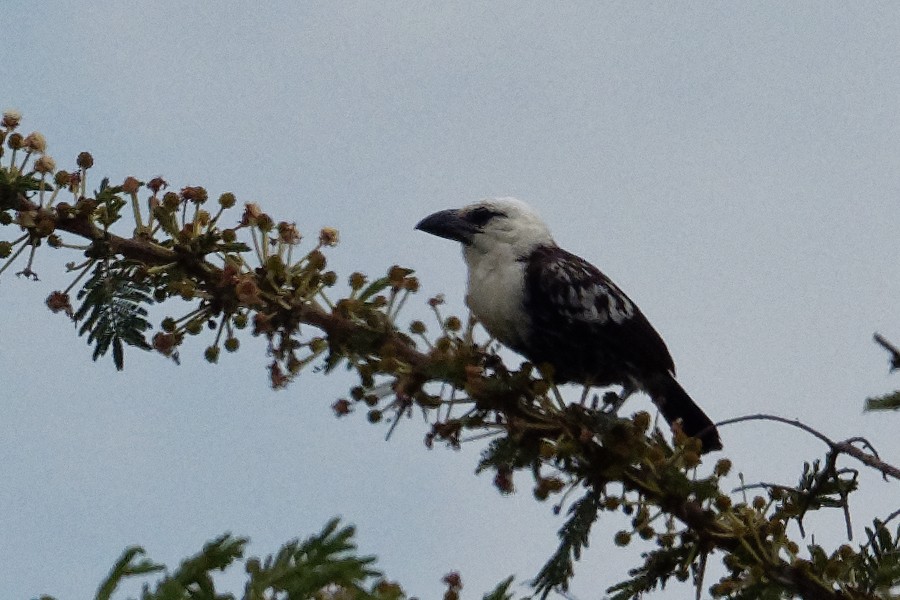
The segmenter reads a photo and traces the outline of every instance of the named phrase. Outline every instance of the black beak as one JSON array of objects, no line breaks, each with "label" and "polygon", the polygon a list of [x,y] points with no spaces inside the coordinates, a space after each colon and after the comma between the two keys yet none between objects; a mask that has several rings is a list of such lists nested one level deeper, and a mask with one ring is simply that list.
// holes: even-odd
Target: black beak
[{"label": "black beak", "polygon": [[480,230],[476,225],[462,217],[458,209],[448,209],[431,214],[420,221],[414,228],[433,235],[467,244],[471,242],[472,236]]}]

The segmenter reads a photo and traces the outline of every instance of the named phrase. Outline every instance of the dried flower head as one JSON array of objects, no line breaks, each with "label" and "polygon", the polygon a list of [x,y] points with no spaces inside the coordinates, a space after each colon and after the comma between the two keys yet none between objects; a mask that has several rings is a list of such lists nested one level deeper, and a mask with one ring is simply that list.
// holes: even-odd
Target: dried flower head
[{"label": "dried flower head", "polygon": [[74,192],[80,184],[82,179],[82,176],[80,172],[75,172],[70,175],[68,184],[70,190]]},{"label": "dried flower head", "polygon": [[133,194],[138,191],[142,184],[139,180],[134,177],[130,176],[123,181],[122,187],[123,191],[128,194]]},{"label": "dried flower head", "polygon": [[168,187],[168,184],[162,177],[158,176],[153,178],[147,183],[147,187],[155,194],[159,192],[160,190]]},{"label": "dried flower head", "polygon": [[338,243],[339,237],[339,233],[337,229],[330,227],[325,227],[320,231],[319,242],[322,246],[334,246]]},{"label": "dried flower head", "polygon": [[35,131],[29,134],[25,137],[23,142],[28,151],[42,153],[46,151],[47,145],[47,141],[43,134]]},{"label": "dried flower head", "polygon": [[62,312],[64,311],[69,317],[73,317],[74,313],[73,309],[71,305],[69,295],[60,291],[55,291],[50,294],[46,300],[46,304],[51,311],[55,313]]},{"label": "dried flower head", "polygon": [[257,220],[263,213],[259,205],[255,203],[246,203],[244,212],[241,221],[241,225],[255,225]]},{"label": "dried flower head", "polygon": [[185,200],[199,204],[206,202],[208,195],[206,189],[201,186],[189,186],[182,188],[181,195]]},{"label": "dried flower head", "polygon": [[166,356],[170,356],[174,350],[174,349],[177,344],[177,338],[175,334],[169,333],[158,332],[153,336],[152,345],[154,349]]},{"label": "dried flower head", "polygon": [[0,125],[10,130],[15,129],[20,124],[22,115],[19,111],[10,109],[4,112],[2,117],[2,121],[0,121]]},{"label": "dried flower head", "polygon": [[295,223],[288,223],[283,221],[278,223],[277,230],[278,228],[278,238],[281,242],[292,245],[298,244],[301,240],[301,236],[297,228]]},{"label": "dried flower head", "polygon": [[45,154],[39,157],[35,162],[34,166],[34,170],[39,173],[54,173],[56,166],[55,160],[50,156]]},{"label": "dried flower head", "polygon": [[343,416],[349,414],[351,411],[351,403],[346,399],[340,399],[331,406],[337,416]]}]

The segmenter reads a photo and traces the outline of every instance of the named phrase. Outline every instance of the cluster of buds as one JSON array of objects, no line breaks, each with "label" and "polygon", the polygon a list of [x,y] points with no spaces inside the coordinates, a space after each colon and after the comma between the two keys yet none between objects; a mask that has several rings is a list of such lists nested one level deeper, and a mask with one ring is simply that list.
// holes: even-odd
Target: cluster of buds
[{"label": "cluster of buds", "polygon": [[[42,181],[48,175],[52,176],[56,169],[56,162],[52,157],[46,154],[47,148],[47,141],[44,135],[36,130],[24,136],[15,130],[21,125],[21,112],[9,110],[4,112],[0,121],[0,157],[3,153],[2,145],[5,141],[6,147],[12,151],[9,169],[15,174],[25,173],[29,160],[34,156],[31,173],[37,174]],[[16,165],[16,153],[21,151],[26,155],[20,164]]]}]

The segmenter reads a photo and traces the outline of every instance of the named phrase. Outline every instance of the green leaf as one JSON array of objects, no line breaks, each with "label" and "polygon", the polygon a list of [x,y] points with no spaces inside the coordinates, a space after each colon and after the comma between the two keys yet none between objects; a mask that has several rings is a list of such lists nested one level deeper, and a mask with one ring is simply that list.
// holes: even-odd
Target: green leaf
[{"label": "green leaf", "polygon": [[133,546],[127,548],[116,562],[106,579],[100,585],[95,598],[97,600],[109,600],[121,581],[126,578],[160,571],[164,569],[163,565],[156,564],[147,559],[135,560],[146,552],[140,546]]},{"label": "green leaf", "polygon": [[488,594],[483,596],[483,600],[512,600],[513,596],[509,591],[514,579],[514,576],[510,576],[499,583],[495,589]]},{"label": "green leaf", "polygon": [[361,293],[359,297],[360,300],[365,301],[369,299],[387,288],[390,284],[390,279],[387,277],[382,277],[369,284]]},{"label": "green leaf", "polygon": [[882,396],[866,398],[865,411],[890,410],[900,410],[900,391],[896,391]]},{"label": "green leaf", "polygon": [[75,321],[85,320],[79,329],[80,336],[88,334],[88,344],[94,344],[93,361],[103,356],[112,348],[113,360],[118,371],[124,369],[124,344],[149,351],[150,347],[144,333],[153,327],[146,318],[147,310],[143,307],[154,303],[151,286],[136,277],[140,264],[127,261],[101,261],[97,263],[91,276],[76,296],[82,303],[75,314]]},{"label": "green leaf", "polygon": [[242,242],[237,242],[225,243],[223,242],[218,244],[217,250],[227,253],[237,253],[246,252],[250,251],[250,247],[246,244]]}]

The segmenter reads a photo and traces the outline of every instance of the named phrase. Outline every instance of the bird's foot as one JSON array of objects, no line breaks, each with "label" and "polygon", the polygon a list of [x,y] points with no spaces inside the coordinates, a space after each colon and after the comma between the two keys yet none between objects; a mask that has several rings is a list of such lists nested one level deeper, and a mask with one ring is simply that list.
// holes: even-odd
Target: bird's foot
[{"label": "bird's foot", "polygon": [[629,387],[623,387],[622,391],[618,394],[611,392],[606,392],[603,397],[604,412],[611,415],[616,415],[623,404],[634,391],[634,389]]}]

